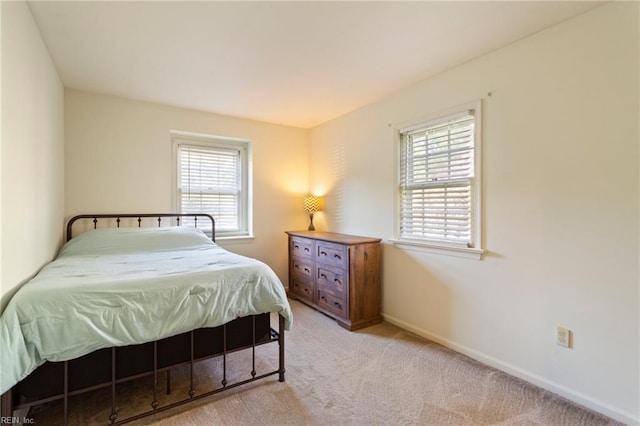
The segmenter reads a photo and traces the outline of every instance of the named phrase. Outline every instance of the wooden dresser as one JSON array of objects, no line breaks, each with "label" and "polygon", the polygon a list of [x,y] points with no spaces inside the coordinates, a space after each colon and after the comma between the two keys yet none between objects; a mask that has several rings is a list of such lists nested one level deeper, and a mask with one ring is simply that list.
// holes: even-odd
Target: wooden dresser
[{"label": "wooden dresser", "polygon": [[380,313],[381,291],[379,267],[380,261],[380,239],[317,231],[287,231],[289,238],[289,295],[294,298],[332,317],[343,327],[350,330],[362,328],[383,321]]}]

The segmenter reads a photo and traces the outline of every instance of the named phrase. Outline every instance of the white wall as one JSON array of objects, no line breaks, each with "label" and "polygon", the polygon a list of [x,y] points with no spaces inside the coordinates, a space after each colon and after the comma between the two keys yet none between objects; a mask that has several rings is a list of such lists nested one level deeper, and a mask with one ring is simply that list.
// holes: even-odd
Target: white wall
[{"label": "white wall", "polygon": [[0,311],[18,286],[37,272],[40,267],[53,258],[62,240],[64,200],[64,167],[63,88],[56,70],[28,8],[24,2],[3,2],[1,4],[2,59],[1,96],[2,103],[1,190],[1,262],[0,293],[2,297]]},{"label": "white wall", "polygon": [[177,130],[221,136],[249,139],[253,145],[253,195],[255,239],[251,242],[241,243],[219,242],[229,250],[260,259],[270,265],[286,285],[287,274],[287,241],[284,231],[292,229],[305,229],[306,217],[302,207],[302,198],[308,188],[308,171],[309,143],[307,130],[218,115],[66,89],[65,93],[66,165],[66,218],[83,213],[170,212],[175,211],[172,200],[173,182],[173,155],[170,131]]},{"label": "white wall", "polygon": [[[638,3],[611,3],[424,81],[389,98],[322,125],[311,131],[311,190],[328,195],[324,215],[317,228],[389,239],[393,237],[394,187],[394,138],[389,124],[428,116],[451,107],[482,98],[484,121],[484,246],[489,252],[482,261],[404,250],[386,242],[383,253],[383,312],[386,319],[625,422],[639,422],[639,174],[639,130]],[[565,326],[575,333],[572,350],[554,345],[555,325]]]}]

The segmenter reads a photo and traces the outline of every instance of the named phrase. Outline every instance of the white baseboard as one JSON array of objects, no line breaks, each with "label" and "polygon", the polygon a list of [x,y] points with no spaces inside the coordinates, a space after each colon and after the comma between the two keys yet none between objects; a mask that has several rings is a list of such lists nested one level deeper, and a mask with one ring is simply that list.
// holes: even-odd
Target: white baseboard
[{"label": "white baseboard", "polygon": [[382,314],[384,320],[401,328],[463,354],[492,367],[500,370],[540,387],[550,391],[576,403],[621,422],[630,425],[640,425],[640,418],[636,418],[633,414],[624,411],[605,403],[573,390],[560,384],[512,365],[488,355],[457,343],[388,315]]}]

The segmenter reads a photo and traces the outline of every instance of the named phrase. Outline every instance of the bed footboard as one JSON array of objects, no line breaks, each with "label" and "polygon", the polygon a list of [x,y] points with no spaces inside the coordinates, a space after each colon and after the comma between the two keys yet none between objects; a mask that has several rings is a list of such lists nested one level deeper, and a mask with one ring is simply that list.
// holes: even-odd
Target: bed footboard
[{"label": "bed footboard", "polygon": [[11,389],[0,396],[0,417],[5,418],[13,416],[13,403],[12,396],[13,394]]},{"label": "bed footboard", "polygon": [[[267,336],[259,322],[260,316],[245,317],[212,329],[199,329],[171,338],[132,347],[105,349],[75,360],[45,364],[1,397],[1,414],[3,418],[12,418],[16,410],[30,409],[44,404],[62,400],[63,422],[66,426],[69,421],[69,399],[77,395],[103,388],[109,388],[110,413],[104,424],[118,425],[129,422],[277,374],[280,382],[285,381],[284,354],[284,319],[278,315],[278,329],[268,328]],[[119,404],[117,387],[125,382],[145,377],[152,376],[152,387],[148,390],[149,410],[121,419],[116,408]],[[170,372],[173,367],[188,366],[188,392],[175,401],[165,405],[159,404],[158,397],[163,389],[159,386],[161,373],[166,373],[166,393],[171,392]],[[196,376],[194,369],[197,363],[215,357],[220,357],[222,361],[222,379],[218,385],[206,391],[197,392],[194,387]],[[256,373],[256,347],[270,343],[279,344],[277,369],[260,374]],[[228,355],[243,350],[251,352],[251,362],[244,378],[228,381]],[[95,373],[92,377],[81,377],[78,383],[78,366],[72,363],[82,363],[82,371]],[[123,356],[122,351],[128,351],[126,363],[119,362],[119,355]],[[137,363],[131,363],[133,352],[143,359]],[[251,337],[249,342],[242,342],[242,335]],[[180,350],[175,350],[176,344],[184,344]],[[111,377],[103,381],[105,372]],[[261,316],[269,320],[269,313]],[[171,346],[173,351],[162,350]],[[56,392],[60,387],[63,392]]]}]

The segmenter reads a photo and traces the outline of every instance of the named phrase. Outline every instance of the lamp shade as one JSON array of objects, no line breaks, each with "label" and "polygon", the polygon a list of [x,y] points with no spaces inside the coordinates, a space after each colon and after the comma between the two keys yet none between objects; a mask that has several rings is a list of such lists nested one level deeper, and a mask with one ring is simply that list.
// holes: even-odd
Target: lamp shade
[{"label": "lamp shade", "polygon": [[313,213],[317,212],[321,210],[321,198],[313,195],[308,195],[304,197],[303,202],[303,209],[309,213]]}]

